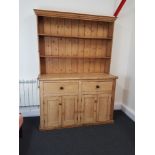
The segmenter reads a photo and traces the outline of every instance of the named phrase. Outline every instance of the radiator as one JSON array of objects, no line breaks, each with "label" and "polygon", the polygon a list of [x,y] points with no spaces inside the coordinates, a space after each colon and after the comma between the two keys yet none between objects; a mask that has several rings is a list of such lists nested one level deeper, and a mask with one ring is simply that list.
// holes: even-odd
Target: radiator
[{"label": "radiator", "polygon": [[34,107],[38,107],[39,109],[39,94],[38,83],[37,79],[35,80],[19,80],[19,100],[20,106],[19,104],[20,109],[23,108],[27,109],[26,108],[32,109]]}]

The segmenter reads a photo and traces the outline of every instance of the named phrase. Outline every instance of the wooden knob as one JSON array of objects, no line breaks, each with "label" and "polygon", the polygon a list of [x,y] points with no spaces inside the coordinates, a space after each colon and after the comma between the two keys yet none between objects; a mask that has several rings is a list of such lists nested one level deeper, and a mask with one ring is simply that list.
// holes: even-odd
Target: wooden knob
[{"label": "wooden knob", "polygon": [[65,89],[63,88],[65,87],[60,87],[61,90]]},{"label": "wooden knob", "polygon": [[59,103],[59,105],[62,105],[62,103]]},{"label": "wooden knob", "polygon": [[100,86],[98,85],[96,85],[96,88],[100,88]]}]

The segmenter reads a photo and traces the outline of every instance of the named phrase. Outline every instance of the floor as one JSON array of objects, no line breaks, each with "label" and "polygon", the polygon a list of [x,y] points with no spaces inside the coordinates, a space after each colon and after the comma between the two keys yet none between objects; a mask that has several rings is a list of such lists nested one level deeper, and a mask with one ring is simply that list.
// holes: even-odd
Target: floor
[{"label": "floor", "polygon": [[39,117],[34,117],[24,118],[23,133],[23,138],[19,138],[19,155],[135,155],[135,126],[134,122],[127,117],[122,111],[114,111],[114,117],[115,123],[107,125],[91,126],[75,128],[57,130],[53,131],[46,131],[42,132],[38,130],[39,126]]}]

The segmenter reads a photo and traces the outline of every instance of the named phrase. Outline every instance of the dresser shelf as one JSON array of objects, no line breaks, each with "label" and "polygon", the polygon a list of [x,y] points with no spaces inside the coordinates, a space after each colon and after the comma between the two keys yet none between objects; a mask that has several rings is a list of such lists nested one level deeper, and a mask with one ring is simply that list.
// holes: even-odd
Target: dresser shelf
[{"label": "dresser shelf", "polygon": [[80,39],[95,39],[99,40],[97,39],[102,40],[112,40],[112,38],[110,37],[94,37],[88,36],[90,37],[86,36],[73,36],[67,35],[69,36],[65,35],[61,35],[55,34],[57,35],[51,34],[43,34],[39,33],[38,36],[45,37],[53,37],[66,38]]},{"label": "dresser shelf", "polygon": [[57,58],[64,59],[62,58],[69,59],[73,59],[71,58],[76,59],[111,59],[111,57],[87,57],[73,56],[53,56],[47,55],[49,56],[41,55],[40,54],[40,58]]}]

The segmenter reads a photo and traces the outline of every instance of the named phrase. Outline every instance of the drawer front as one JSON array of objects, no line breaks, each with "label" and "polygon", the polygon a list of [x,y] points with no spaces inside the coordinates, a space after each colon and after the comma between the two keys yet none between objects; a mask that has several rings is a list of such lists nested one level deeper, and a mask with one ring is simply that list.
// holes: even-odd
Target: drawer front
[{"label": "drawer front", "polygon": [[85,92],[93,92],[100,91],[111,92],[112,90],[112,81],[102,82],[95,81],[93,82],[82,82],[82,91]]},{"label": "drawer front", "polygon": [[66,93],[78,93],[78,82],[44,82],[44,94],[49,94],[53,93],[51,94]]}]

